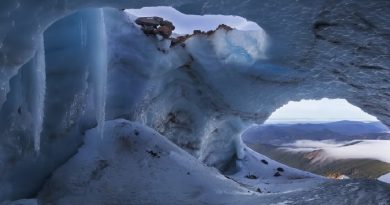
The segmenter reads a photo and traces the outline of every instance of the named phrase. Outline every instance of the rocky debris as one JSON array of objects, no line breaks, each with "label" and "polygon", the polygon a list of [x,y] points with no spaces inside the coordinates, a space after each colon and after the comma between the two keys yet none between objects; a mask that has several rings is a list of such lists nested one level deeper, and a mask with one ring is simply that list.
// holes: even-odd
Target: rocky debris
[{"label": "rocky debris", "polygon": [[152,151],[154,150],[150,150],[146,152],[149,154],[154,158],[160,158],[160,155],[156,152]]},{"label": "rocky debris", "polygon": [[284,172],[284,169],[280,167],[279,168],[278,166],[277,171],[282,172]]},{"label": "rocky debris", "polygon": [[246,178],[251,179],[257,179],[258,177],[254,175],[249,173],[249,174],[245,176]]},{"label": "rocky debris", "polygon": [[172,34],[172,29],[170,27],[166,26],[161,26],[157,28],[156,32],[165,38],[169,38]]},{"label": "rocky debris", "polygon": [[260,193],[262,193],[261,189],[259,188],[257,188],[256,191]]},{"label": "rocky debris", "polygon": [[224,24],[220,24],[217,28],[216,30],[225,29],[223,30],[229,31],[233,30],[233,28],[229,26]]},{"label": "rocky debris", "polygon": [[264,164],[268,165],[268,162],[266,160],[262,159],[261,162]]},{"label": "rocky debris", "polygon": [[229,31],[233,30],[233,28],[229,26],[224,24],[220,24],[215,30],[211,30],[206,32],[204,31],[199,30],[195,30],[194,29],[193,34],[188,34],[183,36],[179,36],[170,40],[172,40],[171,47],[178,45],[184,45],[183,43],[188,39],[192,37],[192,36],[201,35],[209,36],[213,34],[218,30],[222,30]]},{"label": "rocky debris", "polygon": [[[164,39],[168,39],[172,42],[170,42],[170,47],[177,46],[175,45],[180,45],[185,46],[184,42],[193,36],[198,35],[202,35],[209,36],[213,34],[218,30],[222,30],[229,31],[233,30],[233,28],[227,25],[223,24],[221,24],[214,30],[207,31],[207,32],[199,30],[195,30],[194,29],[193,34],[188,34],[183,36],[179,36],[175,38],[171,38],[172,33],[175,29],[175,27],[172,22],[163,19],[163,18],[154,16],[156,17],[140,17],[135,20],[136,24],[141,26],[142,31],[147,35],[152,35],[156,36],[159,35],[163,37]],[[165,52],[165,49],[158,49],[160,50],[164,52]]]},{"label": "rocky debris", "polygon": [[140,17],[135,20],[135,23],[143,27],[152,27],[157,28],[163,20],[162,18],[158,17]]},{"label": "rocky debris", "polygon": [[200,30],[194,30],[193,33],[194,35],[198,34],[202,34],[205,33]]},{"label": "rocky debris", "polygon": [[167,39],[172,35],[172,31],[175,30],[175,26],[169,21],[162,19],[164,18],[158,17],[140,17],[135,20],[136,24],[141,26],[143,31],[146,35],[156,35],[158,34]]},{"label": "rocky debris", "polygon": [[164,26],[170,28],[172,31],[175,30],[175,27],[172,22],[165,20],[164,20],[160,22],[160,26]]},{"label": "rocky debris", "polygon": [[280,172],[276,172],[274,175],[274,177],[278,177],[281,176]]}]

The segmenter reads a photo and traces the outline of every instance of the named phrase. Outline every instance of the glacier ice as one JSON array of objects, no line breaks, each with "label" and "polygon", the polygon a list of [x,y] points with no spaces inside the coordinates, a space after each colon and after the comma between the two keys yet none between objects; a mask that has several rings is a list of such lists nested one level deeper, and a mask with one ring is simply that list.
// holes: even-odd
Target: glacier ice
[{"label": "glacier ice", "polygon": [[[35,193],[50,174],[74,154],[82,143],[85,130],[97,126],[103,128],[104,120],[121,118],[142,123],[157,131],[183,149],[210,165],[222,168],[235,160],[239,162],[247,156],[239,136],[241,132],[253,123],[262,123],[273,111],[292,100],[330,98],[343,98],[389,125],[389,48],[388,27],[390,8],[388,1],[375,0],[370,2],[345,0],[330,3],[302,1],[285,2],[249,0],[238,3],[232,0],[216,1],[199,0],[165,1],[150,0],[142,1],[73,0],[45,1],[32,3],[26,0],[0,2],[0,128],[1,132],[0,145],[0,201],[29,197]],[[128,15],[117,9],[103,9],[107,39],[107,51],[104,47],[103,22],[100,7],[133,8],[157,5],[173,6],[183,13],[239,15],[259,24],[267,33],[266,37],[259,32],[237,31],[228,32],[218,31],[210,36],[195,36],[187,40],[183,46],[174,46],[164,53],[156,49],[160,42],[153,37],[145,36],[132,22]],[[39,92],[34,96],[28,92],[32,75],[28,74],[44,34],[46,71],[46,93]],[[44,114],[39,157],[32,151],[35,145],[31,141],[32,127],[39,131],[39,120]],[[33,102],[25,99],[36,99],[38,106],[34,106],[34,115],[30,107]],[[36,82],[37,91],[43,91],[44,82]],[[217,127],[220,133],[212,133]]]}]

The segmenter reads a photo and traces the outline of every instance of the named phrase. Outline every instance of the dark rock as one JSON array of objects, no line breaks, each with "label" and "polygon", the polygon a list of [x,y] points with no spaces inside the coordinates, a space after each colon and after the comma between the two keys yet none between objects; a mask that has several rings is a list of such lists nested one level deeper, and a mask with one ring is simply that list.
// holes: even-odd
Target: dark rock
[{"label": "dark rock", "polygon": [[145,34],[150,35],[155,35],[157,34],[157,30],[153,27],[149,26],[146,26],[142,28],[142,30]]},{"label": "dark rock", "polygon": [[190,36],[191,35],[187,35],[183,36],[178,36],[177,38],[173,38],[171,42],[171,46],[173,46],[184,43]]},{"label": "dark rock", "polygon": [[162,18],[158,17],[140,17],[135,20],[136,25],[137,24],[143,26],[151,26],[155,28],[157,28],[160,24],[162,20]]},{"label": "dark rock", "polygon": [[166,26],[161,26],[157,28],[157,33],[164,37],[165,38],[169,38],[172,34],[172,29],[170,27]]},{"label": "dark rock", "polygon": [[202,31],[200,30],[195,30],[194,29],[193,34],[202,34]]},{"label": "dark rock", "polygon": [[245,176],[246,178],[251,179],[257,179],[258,177],[252,174],[249,174]]},{"label": "dark rock", "polygon": [[220,24],[217,28],[216,30],[223,29],[227,31],[229,31],[233,30],[233,28],[229,26],[224,24]]},{"label": "dark rock", "polygon": [[139,135],[139,131],[138,130],[134,130],[134,135],[138,136]]},{"label": "dark rock", "polygon": [[274,175],[274,177],[278,177],[282,175],[278,172],[277,171]]},{"label": "dark rock", "polygon": [[284,172],[284,169],[280,167],[279,168],[278,166],[277,171],[282,172]]},{"label": "dark rock", "polygon": [[268,162],[266,160],[262,159],[261,162],[264,164],[268,165]]},{"label": "dark rock", "polygon": [[153,19],[157,21],[161,24],[162,21],[164,21],[164,19],[160,17],[154,16],[156,17],[152,17]]},{"label": "dark rock", "polygon": [[172,22],[166,20],[162,20],[164,21],[161,21],[160,26],[165,26],[169,27],[172,31],[175,30],[175,27]]},{"label": "dark rock", "polygon": [[150,150],[146,152],[149,153],[152,157],[156,158],[160,158],[160,155],[152,150]]},{"label": "dark rock", "polygon": [[163,18],[157,17],[140,17],[135,20],[135,23],[141,26],[144,33],[148,35],[155,35],[159,34],[165,38],[169,38],[172,34],[172,32],[175,28],[175,27],[172,23],[172,22],[164,20]]},{"label": "dark rock", "polygon": [[257,188],[256,191],[260,193],[262,193],[261,189],[259,188]]}]

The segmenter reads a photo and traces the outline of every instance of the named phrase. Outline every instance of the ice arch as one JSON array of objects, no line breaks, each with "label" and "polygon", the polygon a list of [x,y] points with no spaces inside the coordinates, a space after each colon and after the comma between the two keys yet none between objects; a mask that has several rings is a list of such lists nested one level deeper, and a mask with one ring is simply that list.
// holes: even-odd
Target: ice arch
[{"label": "ice arch", "polygon": [[[210,45],[203,39],[193,39],[188,42],[187,51],[191,53],[192,59],[179,47],[166,57],[154,50],[152,41],[128,26],[123,32],[112,32],[108,41],[111,46],[113,58],[109,63],[114,69],[108,76],[112,83],[107,86],[109,99],[122,99],[107,102],[107,119],[122,117],[143,122],[152,127],[209,165],[221,168],[234,157],[240,158],[240,134],[251,122],[262,123],[276,109],[291,100],[330,98],[344,98],[386,124],[390,125],[389,58],[388,16],[390,7],[388,1],[355,1],[345,0],[336,2],[324,1],[313,2],[297,1],[287,3],[270,1],[245,1],[238,4],[234,1],[115,1],[93,0],[43,1],[33,4],[26,1],[5,1],[1,3],[0,89],[1,119],[11,119],[2,125],[5,130],[18,123],[18,107],[14,107],[15,99],[19,99],[20,82],[23,78],[23,68],[33,57],[38,49],[41,36],[55,22],[59,23],[52,33],[53,45],[61,45],[70,49],[68,54],[75,57],[80,53],[82,38],[70,43],[60,42],[60,34],[78,33],[84,17],[79,13],[64,22],[57,22],[61,18],[84,8],[95,7],[135,8],[145,6],[167,5],[172,6],[183,12],[198,14],[212,13],[242,16],[261,25],[270,36],[271,44],[267,60],[261,60],[250,66],[239,66],[221,62],[210,52]],[[63,118],[56,118],[58,113],[55,100],[45,105],[47,117],[41,155],[37,158],[19,145],[30,143],[23,138],[12,138],[13,134],[1,136],[4,154],[2,160],[1,193],[0,198],[5,199],[31,195],[37,187],[22,187],[26,170],[34,174],[33,178],[38,185],[48,175],[47,170],[53,170],[76,150],[81,141],[81,131],[96,125],[90,119],[95,113],[89,108],[87,76],[85,70],[70,69],[58,65],[58,47],[54,46],[46,53],[46,62],[53,65],[53,76],[74,71],[64,82],[48,78],[51,83],[47,87],[53,95],[62,90],[57,87],[60,83],[74,82],[74,87],[64,92],[61,99]],[[110,25],[117,30],[128,23],[117,13],[111,11],[111,17],[118,23]],[[130,88],[131,96],[114,91],[124,87]],[[69,149],[58,149],[68,142]],[[9,187],[27,188],[23,190],[13,190]],[[80,60],[77,64],[84,64],[83,58],[74,58]],[[153,72],[145,71],[145,65]],[[149,59],[161,59],[156,62]],[[14,89],[9,89],[9,82]]]}]

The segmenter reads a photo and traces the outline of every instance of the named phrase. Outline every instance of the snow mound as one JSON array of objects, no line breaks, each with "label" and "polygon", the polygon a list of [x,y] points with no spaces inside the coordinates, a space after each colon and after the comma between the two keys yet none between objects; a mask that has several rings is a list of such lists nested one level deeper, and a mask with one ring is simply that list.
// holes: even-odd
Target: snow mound
[{"label": "snow mound", "polygon": [[43,204],[71,205],[84,204],[200,204],[208,202],[214,204],[226,202],[225,196],[256,195],[256,192],[249,191],[218,173],[216,169],[204,166],[200,162],[156,132],[142,125],[122,120],[106,121],[103,139],[100,139],[96,128],[87,132],[84,146],[79,151],[76,155],[54,173],[52,177],[45,186],[39,197]]}]

